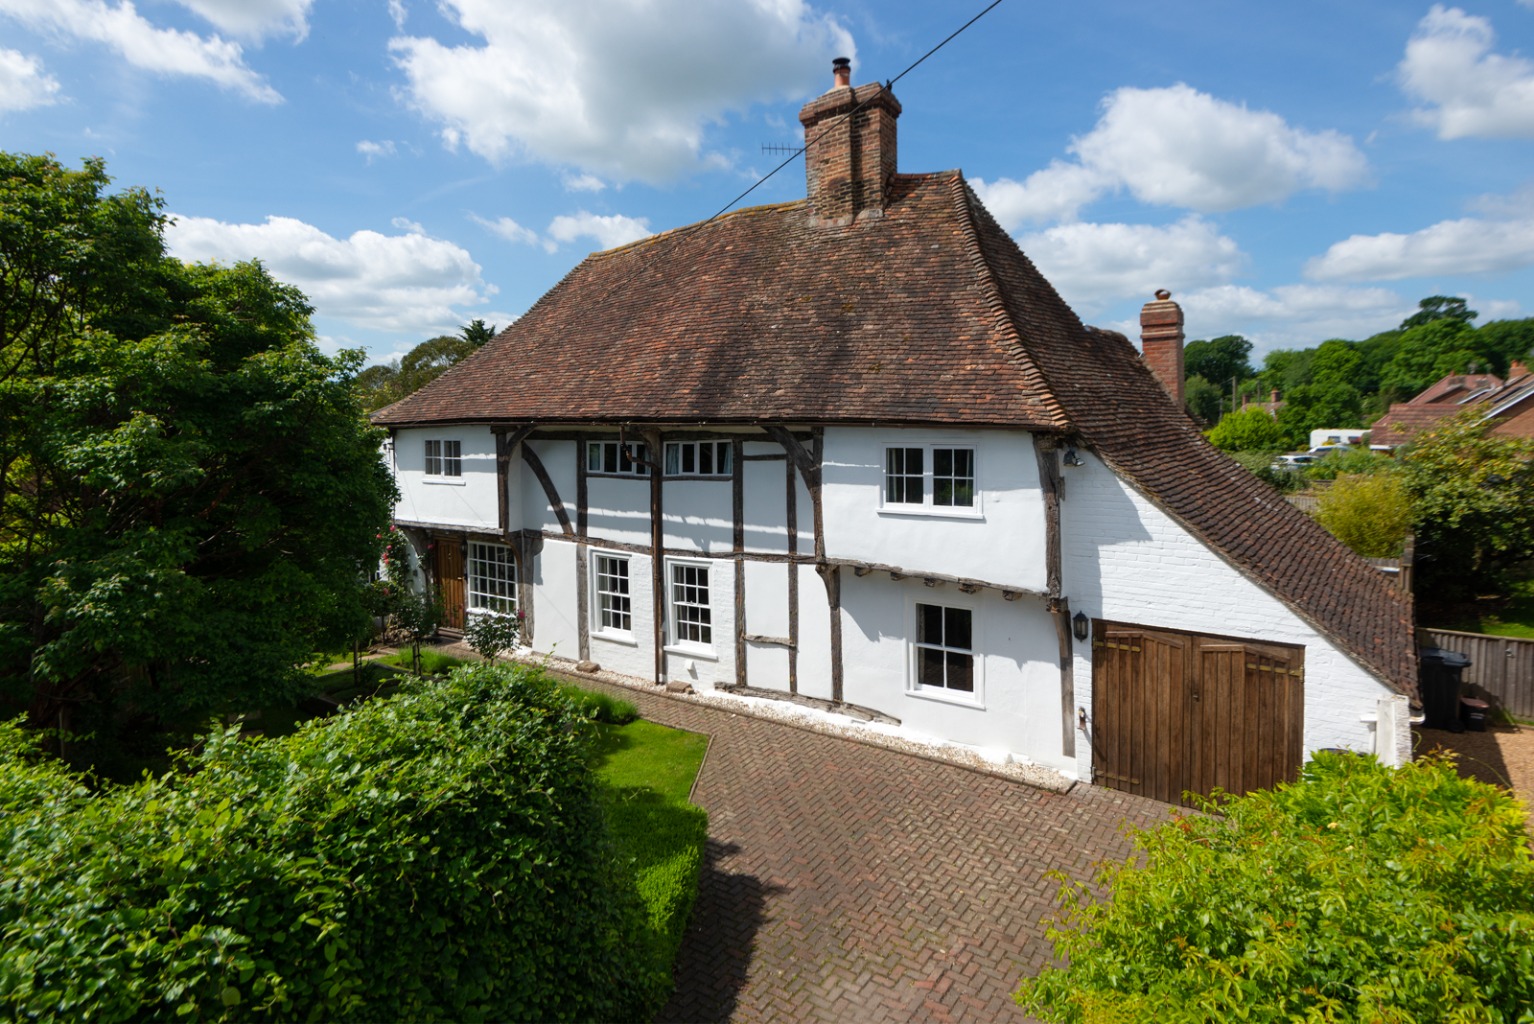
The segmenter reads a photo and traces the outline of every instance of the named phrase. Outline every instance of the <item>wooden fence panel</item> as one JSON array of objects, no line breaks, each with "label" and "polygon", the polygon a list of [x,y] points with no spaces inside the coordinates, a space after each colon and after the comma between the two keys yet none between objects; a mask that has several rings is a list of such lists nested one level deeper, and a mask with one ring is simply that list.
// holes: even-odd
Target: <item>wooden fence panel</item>
[{"label": "wooden fence panel", "polygon": [[1472,663],[1464,670],[1463,681],[1489,697],[1493,704],[1520,718],[1534,718],[1534,641],[1505,637],[1441,630],[1421,629],[1421,633],[1429,645],[1466,655]]}]

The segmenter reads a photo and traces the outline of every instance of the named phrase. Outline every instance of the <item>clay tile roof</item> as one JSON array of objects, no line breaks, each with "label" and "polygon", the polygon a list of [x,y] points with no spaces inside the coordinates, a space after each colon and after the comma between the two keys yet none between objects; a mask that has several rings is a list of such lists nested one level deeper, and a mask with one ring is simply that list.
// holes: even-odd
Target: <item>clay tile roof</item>
[{"label": "clay tile roof", "polygon": [[1410,605],[1389,582],[1260,480],[1207,443],[1121,335],[1086,328],[977,200],[958,172],[895,176],[888,208],[843,227],[814,222],[806,202],[749,209],[589,257],[490,344],[415,394],[373,415],[386,427],[434,423],[862,423],[1002,426],[1072,436],[1086,444],[1145,496],[1400,692],[1416,695]]},{"label": "clay tile roof", "polygon": [[1010,425],[1057,430],[1065,425],[1059,407],[1018,345],[1017,326],[1002,310],[970,243],[967,190],[959,173],[896,177],[892,202],[881,217],[863,217],[845,228],[815,224],[806,202],[748,209],[589,257],[493,342],[422,390],[374,415],[384,426],[447,421],[694,422],[808,421]]}]

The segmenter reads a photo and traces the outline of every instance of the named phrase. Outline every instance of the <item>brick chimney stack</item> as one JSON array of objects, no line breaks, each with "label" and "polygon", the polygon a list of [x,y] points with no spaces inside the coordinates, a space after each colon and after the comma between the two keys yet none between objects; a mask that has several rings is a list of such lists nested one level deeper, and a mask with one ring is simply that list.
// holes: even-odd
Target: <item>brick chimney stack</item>
[{"label": "brick chimney stack", "polygon": [[838,57],[833,63],[834,87],[802,108],[799,117],[805,131],[808,196],[816,219],[823,223],[849,224],[861,214],[880,214],[888,203],[888,184],[896,172],[896,122],[903,108],[890,91],[876,83],[853,88],[850,83],[850,59]]},{"label": "brick chimney stack", "polygon": [[1171,300],[1171,293],[1163,288],[1156,292],[1156,300],[1143,305],[1141,316],[1143,358],[1145,362],[1180,408],[1184,406],[1184,317],[1180,306]]}]

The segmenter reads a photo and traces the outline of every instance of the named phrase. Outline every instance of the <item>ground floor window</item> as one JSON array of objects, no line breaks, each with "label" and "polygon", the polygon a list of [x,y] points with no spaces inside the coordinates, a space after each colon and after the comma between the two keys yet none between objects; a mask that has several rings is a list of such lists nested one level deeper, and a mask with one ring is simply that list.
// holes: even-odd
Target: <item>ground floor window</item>
[{"label": "ground floor window", "polygon": [[595,554],[593,565],[595,616],[600,632],[621,633],[628,634],[632,632],[632,612],[630,588],[630,561],[627,557],[604,554]]},{"label": "ground floor window", "polygon": [[516,563],[511,547],[503,545],[477,542],[468,544],[469,551],[467,581],[469,611],[505,614],[514,614],[517,610],[517,587]]},{"label": "ground floor window", "polygon": [[916,604],[915,680],[918,689],[930,688],[973,694],[975,689],[972,612],[968,609],[925,604]]},{"label": "ground floor window", "polygon": [[712,646],[712,631],[710,593],[710,568],[707,564],[685,563],[673,563],[670,567],[669,605],[672,643]]}]

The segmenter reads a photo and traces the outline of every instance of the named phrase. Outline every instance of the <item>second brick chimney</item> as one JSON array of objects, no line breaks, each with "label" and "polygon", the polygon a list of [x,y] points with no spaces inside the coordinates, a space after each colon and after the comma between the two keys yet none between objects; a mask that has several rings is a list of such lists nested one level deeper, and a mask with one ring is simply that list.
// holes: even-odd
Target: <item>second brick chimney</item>
[{"label": "second brick chimney", "polygon": [[1141,315],[1143,359],[1180,408],[1184,405],[1184,317],[1180,306],[1171,300],[1171,293],[1165,289],[1157,290],[1155,301],[1144,304]]},{"label": "second brick chimney", "polygon": [[808,197],[816,218],[822,222],[847,224],[863,213],[882,212],[888,201],[888,184],[896,172],[896,122],[903,108],[890,91],[878,83],[853,88],[850,84],[850,60],[838,57],[833,63],[834,87],[805,105],[798,116],[805,130]]}]

